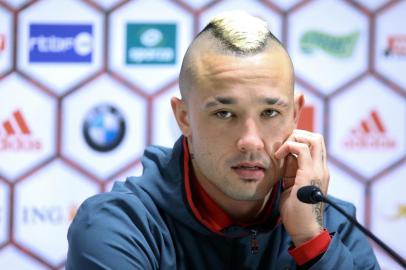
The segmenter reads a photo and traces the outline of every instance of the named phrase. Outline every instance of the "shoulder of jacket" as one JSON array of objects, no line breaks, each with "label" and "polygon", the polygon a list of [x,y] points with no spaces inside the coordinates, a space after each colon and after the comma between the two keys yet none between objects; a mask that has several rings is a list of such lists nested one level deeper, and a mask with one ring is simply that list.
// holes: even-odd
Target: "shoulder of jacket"
[{"label": "shoulder of jacket", "polygon": [[[326,204],[324,216],[325,216],[325,225],[330,232],[342,231],[346,228],[352,227],[350,221],[341,213],[330,205]],[[355,206],[351,203],[334,197],[329,195],[328,198],[339,207],[343,210],[349,215],[355,218],[356,214],[356,210]]]},{"label": "shoulder of jacket", "polygon": [[73,224],[75,222],[84,222],[88,223],[99,222],[103,219],[107,220],[116,219],[134,219],[134,217],[144,217],[148,215],[148,209],[142,201],[135,194],[118,192],[108,192],[95,195],[85,200],[77,211]]},{"label": "shoulder of jacket", "polygon": [[[326,196],[334,203],[345,210],[348,213],[354,216],[356,208],[353,203],[346,201],[330,195]],[[328,208],[333,210],[336,211],[334,208],[327,204],[326,207],[327,210]],[[330,209],[329,211],[331,211]]]}]

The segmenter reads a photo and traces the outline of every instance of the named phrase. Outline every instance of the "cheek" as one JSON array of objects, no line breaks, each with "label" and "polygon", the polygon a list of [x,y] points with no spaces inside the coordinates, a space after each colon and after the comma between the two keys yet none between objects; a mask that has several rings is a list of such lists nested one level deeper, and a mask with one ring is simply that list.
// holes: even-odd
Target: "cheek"
[{"label": "cheek", "polygon": [[232,147],[233,146],[229,145],[231,140],[225,135],[215,134],[211,134],[209,129],[204,132],[199,132],[193,135],[193,140],[192,140],[194,155],[200,165],[206,167],[206,169],[210,168],[217,168],[217,166],[222,166],[227,159],[228,153],[232,152]]},{"label": "cheek", "polygon": [[231,134],[230,129],[227,125],[223,124],[218,124],[217,122],[213,121],[208,117],[200,116],[202,117],[196,117],[191,124],[192,128],[191,135],[196,144],[200,144],[203,147],[211,147],[212,149],[216,149],[220,146],[225,146],[227,142],[229,142],[231,138]]},{"label": "cheek", "polygon": [[274,154],[286,140],[290,135],[293,131],[293,127],[286,125],[279,125],[275,127],[267,127],[266,131],[265,131],[263,136],[265,143],[265,150],[270,157],[275,161],[278,161],[274,158]]}]

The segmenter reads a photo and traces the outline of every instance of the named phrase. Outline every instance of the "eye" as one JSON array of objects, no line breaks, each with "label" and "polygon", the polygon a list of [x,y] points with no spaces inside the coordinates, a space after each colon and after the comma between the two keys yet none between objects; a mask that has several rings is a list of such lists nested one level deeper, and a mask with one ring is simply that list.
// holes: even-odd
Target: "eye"
[{"label": "eye", "polygon": [[271,109],[266,109],[268,110],[264,110],[261,114],[261,116],[267,118],[271,118],[276,117],[279,113],[278,111]]},{"label": "eye", "polygon": [[233,117],[233,113],[232,113],[228,111],[217,111],[216,113],[215,111],[215,116],[221,119],[228,119],[232,117]]}]

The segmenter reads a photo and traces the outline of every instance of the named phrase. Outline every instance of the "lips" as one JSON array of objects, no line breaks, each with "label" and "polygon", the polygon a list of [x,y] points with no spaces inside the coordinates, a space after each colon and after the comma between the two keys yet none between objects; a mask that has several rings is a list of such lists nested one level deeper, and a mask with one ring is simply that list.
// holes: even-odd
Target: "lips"
[{"label": "lips", "polygon": [[232,169],[240,178],[248,180],[258,180],[262,179],[265,175],[265,168],[261,163],[253,162],[246,162],[244,163],[240,163],[236,165],[231,167]]}]

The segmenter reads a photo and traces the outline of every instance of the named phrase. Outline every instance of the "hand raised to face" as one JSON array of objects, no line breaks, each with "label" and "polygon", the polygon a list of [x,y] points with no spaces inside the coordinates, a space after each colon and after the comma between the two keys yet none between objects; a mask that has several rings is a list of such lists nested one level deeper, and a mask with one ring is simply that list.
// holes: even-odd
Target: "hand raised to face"
[{"label": "hand raised to face", "polygon": [[282,221],[287,231],[290,235],[295,245],[297,246],[316,236],[324,229],[323,224],[323,206],[321,203],[312,205],[306,204],[299,201],[297,197],[297,192],[299,188],[309,185],[317,185],[326,195],[329,182],[329,172],[327,167],[326,150],[323,135],[296,129],[280,147],[275,153],[276,158],[285,160],[284,170],[282,178],[284,190],[281,197],[280,209]]}]

